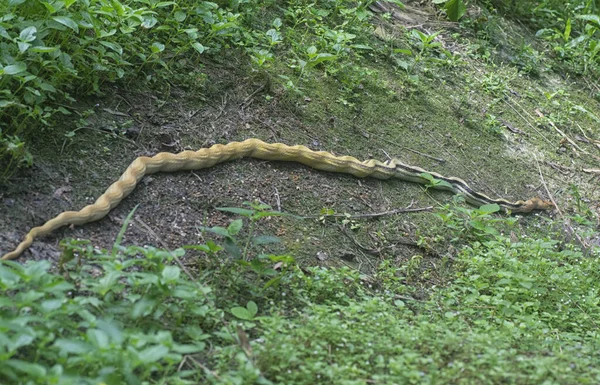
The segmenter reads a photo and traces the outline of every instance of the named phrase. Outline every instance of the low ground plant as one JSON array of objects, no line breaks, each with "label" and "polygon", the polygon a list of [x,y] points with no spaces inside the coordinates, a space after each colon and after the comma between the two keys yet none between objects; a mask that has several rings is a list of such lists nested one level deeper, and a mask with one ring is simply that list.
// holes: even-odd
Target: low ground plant
[{"label": "low ground plant", "polygon": [[[415,297],[400,266],[394,266],[391,259],[383,261],[377,273],[370,277],[348,268],[298,267],[292,258],[278,259],[264,263],[274,273],[261,275],[248,262],[260,257],[249,252],[244,258],[229,255],[213,243],[168,251],[150,247],[120,246],[121,233],[112,251],[95,249],[86,241],[63,242],[67,258],[56,273],[46,261],[0,264],[0,287],[5,294],[0,303],[0,382],[19,384],[52,383],[156,384],[230,383],[281,384],[333,384],[474,382],[479,383],[594,383],[600,379],[597,364],[600,341],[597,331],[600,299],[598,258],[585,256],[576,248],[550,238],[512,240],[500,232],[506,224],[490,216],[494,210],[484,208],[443,214],[450,231],[464,236],[454,225],[457,216],[468,220],[472,242],[458,251],[442,285],[431,284],[425,296]],[[256,207],[239,211],[249,217],[259,212]],[[236,232],[236,237],[254,239],[251,233]],[[275,274],[279,279],[267,286]]]}]

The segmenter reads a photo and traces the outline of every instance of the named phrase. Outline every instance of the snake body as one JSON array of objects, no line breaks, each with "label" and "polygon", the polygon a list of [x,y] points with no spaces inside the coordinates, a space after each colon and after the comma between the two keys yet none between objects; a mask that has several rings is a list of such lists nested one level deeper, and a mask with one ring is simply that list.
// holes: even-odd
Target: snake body
[{"label": "snake body", "polygon": [[232,142],[224,145],[218,144],[195,151],[185,151],[178,153],[160,153],[152,157],[137,157],[116,182],[111,185],[94,203],[85,207],[79,211],[66,211],[49,220],[41,226],[31,229],[15,250],[4,255],[1,260],[14,259],[23,253],[32,243],[34,239],[50,233],[60,227],[71,224],[80,225],[101,219],[105,216],[127,196],[132,192],[138,183],[145,175],[160,172],[168,172],[208,168],[216,164],[246,157],[275,161],[291,161],[298,162],[318,170],[350,174],[359,178],[372,177],[381,179],[398,178],[403,180],[427,185],[431,181],[420,174],[425,173],[448,183],[432,187],[465,195],[466,202],[476,205],[497,204],[504,209],[513,212],[529,212],[533,210],[545,210],[553,208],[552,203],[536,197],[525,201],[512,202],[504,199],[494,199],[472,189],[460,178],[448,177],[413,166],[406,165],[395,159],[383,162],[373,159],[362,161],[350,156],[336,156],[328,152],[312,150],[302,145],[289,146],[279,143],[266,143],[257,139],[248,139],[242,142]]}]

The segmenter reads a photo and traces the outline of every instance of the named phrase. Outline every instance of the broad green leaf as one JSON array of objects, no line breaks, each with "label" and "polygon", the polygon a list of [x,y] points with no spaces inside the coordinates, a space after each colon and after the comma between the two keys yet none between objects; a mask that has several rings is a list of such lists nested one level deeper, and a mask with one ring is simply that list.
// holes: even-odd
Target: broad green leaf
[{"label": "broad green leaf", "polygon": [[238,245],[236,244],[234,240],[229,237],[227,237],[223,245],[224,249],[235,259],[240,259],[242,256],[242,251]]},{"label": "broad green leaf", "polygon": [[163,345],[157,345],[148,348],[139,352],[138,355],[139,360],[145,364],[149,364],[150,363],[159,361],[169,353],[169,349]]},{"label": "broad green leaf", "polygon": [[101,349],[105,349],[109,347],[109,340],[108,336],[104,331],[97,329],[88,329],[87,333],[88,341],[89,341],[96,346]]},{"label": "broad green leaf", "polygon": [[11,65],[7,66],[2,69],[4,73],[5,74],[10,75],[14,75],[26,71],[27,67],[24,63],[18,63]]},{"label": "broad green leaf", "polygon": [[591,14],[587,14],[589,15],[579,15],[575,17],[578,19],[589,21],[595,23],[598,28],[600,28],[600,16]]},{"label": "broad green leaf", "polygon": [[117,13],[117,15],[121,17],[124,16],[125,12],[125,7],[117,0],[111,0],[111,5],[112,3],[113,8]]},{"label": "broad green leaf", "polygon": [[31,45],[30,43],[22,42],[17,42],[17,43],[20,53],[24,53]]},{"label": "broad green leaf", "polygon": [[162,273],[162,277],[165,282],[168,283],[174,282],[178,280],[181,272],[179,267],[175,266],[167,266],[163,269]]},{"label": "broad green leaf", "polygon": [[15,359],[11,359],[4,362],[3,364],[11,367],[27,375],[27,377],[41,378],[46,376],[47,372],[45,368],[40,365],[19,360]]},{"label": "broad green leaf", "polygon": [[104,332],[109,338],[113,342],[117,344],[121,344],[123,340],[123,334],[119,328],[114,321],[106,321],[99,318],[96,323],[97,328]]},{"label": "broad green leaf", "polygon": [[165,48],[165,45],[161,43],[157,42],[154,42],[150,47],[152,52],[154,53],[158,53],[162,52]]},{"label": "broad green leaf", "polygon": [[64,25],[72,30],[76,32],[80,32],[78,26],[76,22],[70,18],[65,16],[56,16],[52,18],[52,19],[61,24]]},{"label": "broad green leaf", "polygon": [[49,312],[58,309],[62,306],[64,300],[60,299],[52,299],[50,300],[46,300],[41,303],[41,307],[45,312]]},{"label": "broad green leaf", "polygon": [[0,37],[3,37],[7,39],[11,40],[11,38],[10,34],[6,31],[6,29],[0,26]]},{"label": "broad green leaf", "polygon": [[53,93],[56,92],[56,88],[49,83],[44,82],[40,82],[38,85],[39,88],[45,91]]},{"label": "broad green leaf", "polygon": [[320,53],[310,60],[308,63],[309,66],[315,66],[323,62],[328,61],[332,61],[337,59],[337,56],[332,54],[326,53]]},{"label": "broad green leaf", "polygon": [[242,228],[243,226],[243,222],[241,219],[237,219],[233,221],[230,224],[227,229],[229,235],[233,236],[238,234]]},{"label": "broad green leaf", "polygon": [[132,318],[136,319],[150,314],[156,305],[156,300],[144,297],[135,303],[132,309],[131,316]]},{"label": "broad green leaf", "polygon": [[186,19],[187,15],[186,13],[180,10],[179,10],[175,12],[174,17],[176,21],[180,23],[184,21]]},{"label": "broad green leaf", "polygon": [[246,306],[249,314],[252,319],[256,314],[257,314],[258,310],[257,304],[253,301],[249,301]]},{"label": "broad green leaf", "polygon": [[192,46],[198,53],[202,54],[206,49],[202,44],[198,42],[194,42],[193,44],[192,42]]},{"label": "broad green leaf", "polygon": [[88,352],[93,349],[90,345],[81,341],[73,340],[62,339],[58,339],[54,342],[54,346],[61,350],[61,354],[83,354]]},{"label": "broad green leaf", "polygon": [[123,48],[119,44],[111,42],[105,41],[100,41],[100,44],[114,51],[120,55],[122,55],[123,51]]},{"label": "broad green leaf", "polygon": [[9,267],[9,264],[13,264],[15,262],[4,262],[0,264],[0,283],[5,284],[7,288],[15,285],[21,281],[22,275],[16,272],[19,270],[14,268]]},{"label": "broad green leaf", "polygon": [[231,313],[236,317],[243,320],[252,320],[253,317],[247,309],[243,307],[235,307],[230,309]]},{"label": "broad green leaf", "polygon": [[466,12],[466,7],[463,0],[450,0],[445,4],[444,8],[446,11],[448,18],[452,21],[457,22]]},{"label": "broad green leaf", "polygon": [[144,28],[151,28],[155,26],[158,22],[158,18],[157,20],[154,16],[145,16],[143,21],[140,25]]},{"label": "broad green leaf", "polygon": [[488,204],[480,207],[479,210],[480,211],[487,214],[494,213],[500,211],[500,206],[497,204]]},{"label": "broad green leaf", "polygon": [[22,30],[20,34],[19,39],[21,42],[30,42],[36,39],[36,37],[37,29],[33,25]]},{"label": "broad green leaf", "polygon": [[228,237],[229,237],[229,232],[225,228],[218,226],[211,227],[209,228],[201,226],[199,228],[203,231],[207,231],[221,236]]}]

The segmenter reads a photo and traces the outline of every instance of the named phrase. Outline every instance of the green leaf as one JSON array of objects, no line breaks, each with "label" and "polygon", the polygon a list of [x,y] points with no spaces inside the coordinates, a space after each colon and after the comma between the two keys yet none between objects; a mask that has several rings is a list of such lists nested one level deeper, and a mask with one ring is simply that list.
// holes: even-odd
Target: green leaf
[{"label": "green leaf", "polygon": [[87,333],[88,341],[89,341],[96,346],[101,349],[105,349],[109,347],[109,340],[108,336],[104,331],[97,329],[88,329]]},{"label": "green leaf", "polygon": [[132,318],[136,319],[150,314],[156,305],[156,300],[145,297],[135,303],[132,309],[131,316]]},{"label": "green leaf", "polygon": [[144,18],[141,24],[142,27],[145,28],[151,28],[155,26],[158,22],[158,18],[157,20],[154,16],[144,16]]},{"label": "green leaf", "polygon": [[194,42],[193,44],[192,42],[192,46],[198,53],[202,54],[206,49],[202,44],[198,42]]},{"label": "green leaf", "polygon": [[242,208],[228,207],[220,207],[216,209],[220,211],[228,212],[244,216],[249,217],[255,213],[255,210],[251,210]]},{"label": "green leaf", "polygon": [[83,354],[88,352],[93,349],[90,345],[81,341],[73,340],[62,339],[58,339],[54,342],[54,346],[61,350],[61,354]]},{"label": "green leaf", "polygon": [[229,232],[225,228],[218,226],[211,227],[209,228],[201,226],[199,226],[199,229],[202,231],[206,231],[225,237],[229,237]]},{"label": "green leaf", "polygon": [[36,27],[32,26],[31,26],[22,30],[20,34],[19,39],[21,42],[30,42],[35,40],[37,31]]},{"label": "green leaf", "polygon": [[123,53],[123,49],[119,44],[111,42],[105,41],[100,41],[100,44],[114,51],[120,55],[124,54]]},{"label": "green leaf", "polygon": [[452,21],[457,22],[466,12],[466,7],[463,0],[450,0],[445,3],[444,8],[448,17]]},{"label": "green leaf", "polygon": [[124,235],[131,220],[132,219],[135,212],[139,206],[139,204],[132,209],[126,218],[117,236],[114,244],[113,245],[112,253],[113,257],[117,255],[116,254],[121,243]]},{"label": "green leaf", "polygon": [[165,357],[169,353],[169,349],[163,345],[157,345],[148,348],[139,352],[138,355],[139,360],[145,364],[147,364],[158,361]]},{"label": "green leaf", "polygon": [[17,64],[10,65],[3,68],[2,70],[5,74],[9,75],[13,75],[26,71],[27,67],[24,63],[15,63]]},{"label": "green leaf", "polygon": [[568,18],[567,22],[566,23],[565,30],[563,34],[563,39],[564,37],[565,42],[568,42],[570,36],[571,30],[571,18]]},{"label": "green leaf", "polygon": [[233,221],[230,224],[227,229],[229,235],[232,236],[237,235],[241,230],[243,226],[243,222],[241,219],[237,219]]},{"label": "green leaf", "polygon": [[206,346],[206,344],[202,342],[199,342],[193,345],[175,344],[172,349],[175,352],[181,354],[191,354],[198,353],[204,350]]},{"label": "green leaf", "polygon": [[38,85],[39,88],[43,90],[48,92],[55,93],[56,91],[55,87],[48,83],[44,82],[40,82]]},{"label": "green leaf", "polygon": [[48,374],[46,370],[43,366],[36,364],[27,362],[15,359],[11,359],[4,362],[3,364],[11,367],[21,372],[26,374],[26,377],[40,378],[44,377]]},{"label": "green leaf", "polygon": [[175,266],[167,266],[163,269],[162,274],[162,278],[165,283],[169,283],[174,282],[178,280],[181,272],[179,267]]},{"label": "green leaf", "polygon": [[55,47],[37,46],[33,46],[35,47],[31,47],[30,51],[32,52],[41,53],[48,53],[53,52],[59,50],[59,47]]},{"label": "green leaf", "polygon": [[488,204],[480,207],[479,210],[480,211],[486,214],[494,213],[500,211],[500,206],[497,204]]},{"label": "green leaf", "polygon": [[157,42],[154,42],[150,47],[152,52],[155,53],[159,53],[165,50],[165,45],[161,43]]},{"label": "green leaf", "polygon": [[600,16],[591,14],[587,14],[589,15],[577,15],[576,17],[577,19],[589,21],[595,24],[596,24],[597,27],[600,28]]},{"label": "green leaf", "polygon": [[50,300],[46,300],[41,303],[41,307],[45,312],[49,312],[58,309],[62,306],[64,300],[60,299],[52,299]]},{"label": "green leaf", "polygon": [[249,301],[246,306],[249,314],[250,314],[251,318],[255,318],[253,317],[257,314],[258,310],[257,304],[253,301]]},{"label": "green leaf", "polygon": [[20,52],[20,53],[24,53],[31,45],[31,44],[24,42],[19,42],[21,41],[17,42],[18,48]]},{"label": "green leaf", "polygon": [[67,27],[76,32],[79,32],[78,26],[76,22],[70,18],[65,16],[56,16],[51,18],[53,19],[53,20]]},{"label": "green leaf", "polygon": [[312,67],[326,61],[332,61],[337,59],[338,57],[335,55],[327,53],[321,53],[310,59],[312,60],[308,61],[308,65]]},{"label": "green leaf", "polygon": [[231,313],[236,317],[243,320],[252,320],[252,316],[249,311],[249,310],[243,307],[235,307],[230,309]]},{"label": "green leaf", "polygon": [[230,255],[236,259],[240,259],[242,256],[242,251],[240,248],[232,238],[228,237],[225,240],[224,244],[224,248]]},{"label": "green leaf", "polygon": [[179,10],[175,12],[174,17],[176,21],[180,23],[184,21],[185,20],[187,16],[186,13],[180,10]]},{"label": "green leaf", "polygon": [[166,7],[172,5],[176,5],[177,3],[173,1],[168,1],[164,2],[160,2],[156,4],[153,8],[161,8]]}]

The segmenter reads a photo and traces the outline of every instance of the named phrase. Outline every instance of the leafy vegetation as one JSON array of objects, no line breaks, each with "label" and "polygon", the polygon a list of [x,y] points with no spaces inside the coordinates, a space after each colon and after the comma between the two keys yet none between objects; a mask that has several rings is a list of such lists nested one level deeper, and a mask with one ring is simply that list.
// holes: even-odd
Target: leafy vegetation
[{"label": "leafy vegetation", "polygon": [[[384,260],[371,277],[350,269],[299,268],[291,257],[247,253],[244,258],[223,255],[224,250],[213,243],[187,248],[189,252],[204,251],[192,258],[200,269],[180,265],[186,247],[171,252],[150,247],[120,246],[118,240],[111,252],[94,249],[85,241],[65,241],[66,254],[74,257],[61,265],[62,274],[53,273],[47,261],[0,264],[0,287],[6,294],[1,300],[0,381],[13,384],[54,383],[125,383],[302,384],[431,383],[438,382],[489,383],[592,383],[600,379],[597,363],[600,344],[596,322],[600,315],[599,258],[584,256],[578,249],[550,238],[526,238],[516,243],[500,232],[509,229],[518,231],[514,221],[490,218],[493,206],[475,210],[444,209],[440,214],[455,240],[467,236],[472,242],[458,253],[443,285],[430,287],[424,299],[417,299],[414,287],[407,284],[409,271]],[[265,206],[259,210],[236,209],[247,216],[270,212]],[[241,220],[231,221],[239,235]],[[464,220],[470,225],[466,227],[450,225]]]},{"label": "leafy vegetation", "polygon": [[[524,21],[537,31],[536,37],[544,41],[546,46],[563,65],[556,68],[583,75],[598,75],[600,60],[600,20],[598,4],[596,1],[584,0],[573,1],[567,3],[554,0],[532,1],[515,1],[507,2],[489,0],[481,2],[488,5],[488,9],[494,13],[499,10],[513,17]],[[536,66],[541,66],[539,53],[528,44],[523,44],[521,52],[515,60],[515,64],[522,66],[526,72],[537,74]]]},{"label": "leafy vegetation", "polygon": [[[141,79],[151,84],[185,76],[200,77],[201,55],[213,56],[233,51],[243,51],[257,68],[269,67],[280,44],[287,47],[280,60],[298,71],[300,78],[309,68],[355,55],[371,47],[359,43],[368,15],[366,8],[370,1],[359,1],[351,8],[336,0],[315,2],[291,1],[282,9],[273,1],[235,1],[218,3],[206,1],[118,1],[92,0],[80,2],[69,0],[32,1],[18,0],[0,2],[0,61],[0,158],[9,161],[2,175],[5,179],[20,163],[31,164],[32,158],[21,139],[41,127],[51,128],[55,116],[71,114],[67,104],[90,93],[101,93],[103,84],[113,82],[129,82],[133,79]],[[287,88],[297,89],[293,80],[287,78]],[[352,71],[352,62],[342,65],[346,71]],[[300,25],[307,29],[307,33],[297,30]]]},{"label": "leafy vegetation", "polygon": [[[350,3],[338,0],[290,1],[281,6],[276,1],[228,1],[224,2],[160,1],[53,0],[47,1],[12,0],[0,3],[0,69],[0,158],[3,162],[2,179],[6,180],[20,165],[31,165],[33,160],[24,140],[39,129],[49,129],[64,116],[74,113],[70,105],[86,95],[102,93],[105,83],[128,83],[138,79],[157,86],[191,76],[203,83],[202,58],[242,51],[250,65],[270,74],[290,91],[302,93],[302,83],[307,71],[317,67],[339,80],[347,95],[341,99],[350,106],[354,92],[361,87],[364,79],[376,77],[376,73],[360,64],[363,55],[389,56],[389,46],[374,43],[369,37],[373,30],[369,5],[374,1],[364,0]],[[600,25],[595,2],[580,0],[565,5],[558,1],[494,3],[487,0],[488,16],[475,19],[468,19],[464,0],[437,0],[436,3],[449,19],[479,30],[489,29],[497,9],[508,11],[538,28],[537,36],[548,44],[559,59],[577,73],[590,74],[596,73],[600,50],[598,39]],[[392,48],[395,64],[407,71],[409,81],[418,81],[417,64],[424,59],[434,65],[456,65],[459,59],[434,40],[439,32],[427,35],[415,28],[408,33],[409,47]],[[523,71],[536,76],[544,65],[540,54],[530,45],[525,44],[512,61]],[[289,74],[278,73],[282,65],[294,71]],[[274,62],[280,63],[270,72]]]}]

